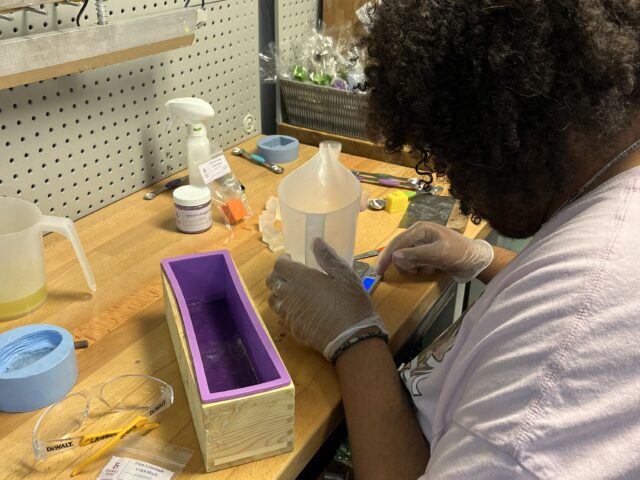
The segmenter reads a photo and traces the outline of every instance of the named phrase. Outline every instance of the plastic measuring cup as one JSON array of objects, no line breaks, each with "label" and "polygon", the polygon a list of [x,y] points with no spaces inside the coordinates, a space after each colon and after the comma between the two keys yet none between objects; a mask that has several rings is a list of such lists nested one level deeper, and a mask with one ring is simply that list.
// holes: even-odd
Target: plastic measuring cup
[{"label": "plastic measuring cup", "polygon": [[31,203],[21,199],[0,196],[0,270],[0,320],[20,317],[38,308],[46,299],[47,294],[45,274],[42,234],[46,232],[55,232],[64,235],[72,244],[89,287],[92,291],[96,290],[95,281],[72,221],[68,218],[42,215],[39,209]]},{"label": "plastic measuring cup", "polygon": [[294,260],[313,268],[320,269],[316,261],[311,247],[313,239],[317,237],[322,238],[350,265],[353,259],[357,221],[361,194],[361,184],[351,172],[338,161],[341,148],[340,142],[328,141],[320,143],[320,151],[310,160],[287,176],[280,184],[278,189],[283,227],[285,252]]}]

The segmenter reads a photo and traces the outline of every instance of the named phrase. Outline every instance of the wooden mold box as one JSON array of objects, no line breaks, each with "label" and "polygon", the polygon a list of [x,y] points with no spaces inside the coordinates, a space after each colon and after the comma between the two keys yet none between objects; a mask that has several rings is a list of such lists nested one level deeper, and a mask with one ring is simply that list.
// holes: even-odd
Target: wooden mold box
[{"label": "wooden mold box", "polygon": [[216,251],[161,260],[162,276],[167,320],[206,469],[210,472],[293,450],[294,392],[293,383],[254,305],[250,299],[228,251]]}]

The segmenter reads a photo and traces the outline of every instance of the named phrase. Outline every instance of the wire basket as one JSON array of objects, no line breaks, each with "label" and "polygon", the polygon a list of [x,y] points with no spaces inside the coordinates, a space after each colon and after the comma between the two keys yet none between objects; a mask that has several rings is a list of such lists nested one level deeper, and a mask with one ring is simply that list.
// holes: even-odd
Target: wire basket
[{"label": "wire basket", "polygon": [[373,140],[367,131],[366,124],[368,95],[289,80],[281,79],[280,81],[285,117],[290,124],[302,127],[334,133],[339,135],[366,140]]}]

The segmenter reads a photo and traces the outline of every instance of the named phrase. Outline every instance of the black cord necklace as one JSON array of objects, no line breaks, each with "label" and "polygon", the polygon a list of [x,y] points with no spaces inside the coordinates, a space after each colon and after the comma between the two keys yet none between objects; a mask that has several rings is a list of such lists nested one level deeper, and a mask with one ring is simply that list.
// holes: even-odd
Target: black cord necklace
[{"label": "black cord necklace", "polygon": [[573,194],[558,208],[554,212],[547,221],[554,217],[557,213],[572,203],[577,199],[603,174],[614,165],[626,157],[636,149],[640,148],[640,139],[638,139],[609,161],[600,169],[579,189]]}]

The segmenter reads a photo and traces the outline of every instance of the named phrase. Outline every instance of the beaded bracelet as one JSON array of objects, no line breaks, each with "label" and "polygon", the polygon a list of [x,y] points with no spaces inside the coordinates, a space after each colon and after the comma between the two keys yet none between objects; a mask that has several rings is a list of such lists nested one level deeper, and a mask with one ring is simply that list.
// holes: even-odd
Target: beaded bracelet
[{"label": "beaded bracelet", "polygon": [[331,362],[334,366],[339,356],[352,346],[364,340],[372,338],[380,338],[387,342],[388,342],[388,334],[380,330],[370,331],[350,338],[341,345],[334,353],[331,358]]}]

